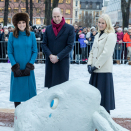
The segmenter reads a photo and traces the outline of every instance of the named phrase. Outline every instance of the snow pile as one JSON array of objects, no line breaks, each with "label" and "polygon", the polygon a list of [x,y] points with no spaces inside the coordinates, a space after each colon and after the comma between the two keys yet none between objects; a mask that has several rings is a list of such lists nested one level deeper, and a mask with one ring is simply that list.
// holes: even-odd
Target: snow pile
[{"label": "snow pile", "polygon": [[[131,88],[131,75],[130,70],[131,72],[131,66],[122,64],[123,65],[113,65],[113,71],[114,85],[115,95],[116,109],[110,112],[112,117],[121,118],[131,118],[131,94],[130,96]],[[10,79],[11,65],[8,63],[0,63],[0,108],[10,108],[10,109],[14,108],[14,104],[13,103],[9,101],[10,89]],[[88,84],[89,83],[90,75],[87,70],[87,66],[86,64],[82,65],[83,64],[77,65],[78,64],[74,64],[70,65],[70,80],[75,80],[75,79],[84,81]],[[37,92],[38,94],[44,91],[45,90],[44,85],[45,68],[45,64],[35,64],[35,74],[36,80]]]},{"label": "snow pile", "polygon": [[14,124],[15,131],[59,131],[94,131],[96,128],[101,131],[127,131],[129,130],[125,129],[117,124],[111,119],[110,115],[106,112],[104,108],[100,106],[101,96],[99,90],[83,81],[76,80],[73,80],[69,81],[53,87],[47,90],[27,101],[17,107],[15,111]]}]

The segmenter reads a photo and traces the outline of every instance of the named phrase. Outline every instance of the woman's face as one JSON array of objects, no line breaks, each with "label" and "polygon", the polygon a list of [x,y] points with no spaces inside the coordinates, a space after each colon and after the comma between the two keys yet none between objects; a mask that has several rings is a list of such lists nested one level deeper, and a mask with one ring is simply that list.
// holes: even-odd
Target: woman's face
[{"label": "woman's face", "polygon": [[19,21],[17,25],[19,30],[22,31],[24,31],[26,27],[26,22],[24,21]]},{"label": "woman's face", "polygon": [[96,31],[91,32],[94,34],[92,35],[96,35]]},{"label": "woman's face", "polygon": [[117,31],[120,33],[123,31],[119,30]]},{"label": "woman's face", "polygon": [[98,23],[98,27],[100,31],[105,30],[107,26],[106,21],[104,19],[100,18],[99,17]]}]

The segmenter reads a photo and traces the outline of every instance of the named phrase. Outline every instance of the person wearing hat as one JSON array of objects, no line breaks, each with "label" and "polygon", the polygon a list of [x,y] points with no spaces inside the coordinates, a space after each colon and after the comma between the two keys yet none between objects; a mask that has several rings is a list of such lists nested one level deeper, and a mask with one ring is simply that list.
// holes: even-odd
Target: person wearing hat
[{"label": "person wearing hat", "polygon": [[8,43],[8,56],[12,66],[11,69],[11,75],[10,94],[10,101],[14,102],[16,108],[21,102],[28,100],[36,95],[36,85],[34,71],[34,65],[33,65],[37,56],[37,45],[34,33],[29,31],[29,17],[27,13],[17,13],[13,16],[12,20],[13,24],[15,28],[14,28],[13,32],[10,33]]},{"label": "person wearing hat", "polygon": [[127,56],[128,64],[131,65],[131,27],[128,28],[128,33],[125,34],[123,38],[123,41],[128,43],[126,43],[127,51]]},{"label": "person wearing hat", "polygon": [[117,33],[117,42],[115,48],[115,53],[116,63],[119,64],[120,64],[120,61],[123,48],[123,39],[124,35],[122,31],[122,28],[118,28],[117,31],[116,35]]},{"label": "person wearing hat", "polygon": [[124,29],[124,33],[125,35],[128,31],[128,28],[126,26]]},{"label": "person wearing hat", "polygon": [[81,51],[82,55],[82,62],[80,63],[85,64],[86,64],[87,58],[87,46],[88,42],[85,37],[85,33],[84,35],[83,33],[79,35],[79,39],[78,40],[80,44]]}]

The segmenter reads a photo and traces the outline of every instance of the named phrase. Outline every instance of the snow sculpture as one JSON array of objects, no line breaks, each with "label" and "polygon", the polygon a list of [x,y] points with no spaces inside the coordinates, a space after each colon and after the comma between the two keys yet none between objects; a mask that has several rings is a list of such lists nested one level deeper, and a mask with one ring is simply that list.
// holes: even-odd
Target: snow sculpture
[{"label": "snow sculpture", "polygon": [[129,130],[123,128],[117,124],[111,119],[110,115],[106,112],[104,108],[100,106],[100,102],[101,96],[99,91],[94,87],[90,85],[85,82],[76,80],[72,80],[59,85],[58,85],[46,90],[40,94],[36,96],[24,103],[18,106],[15,111],[15,115],[14,119],[15,125],[15,131],[95,131],[96,127],[99,131],[127,131]]}]

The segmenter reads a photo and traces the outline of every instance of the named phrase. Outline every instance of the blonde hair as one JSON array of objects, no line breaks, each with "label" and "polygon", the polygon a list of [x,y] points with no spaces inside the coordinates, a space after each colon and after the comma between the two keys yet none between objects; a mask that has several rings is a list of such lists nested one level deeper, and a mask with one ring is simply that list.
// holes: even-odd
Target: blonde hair
[{"label": "blonde hair", "polygon": [[[101,18],[105,20],[107,26],[106,27],[104,31],[104,33],[115,33],[115,31],[112,25],[110,17],[106,14],[102,14],[99,18]],[[99,27],[98,28],[98,32],[100,32]]]}]

